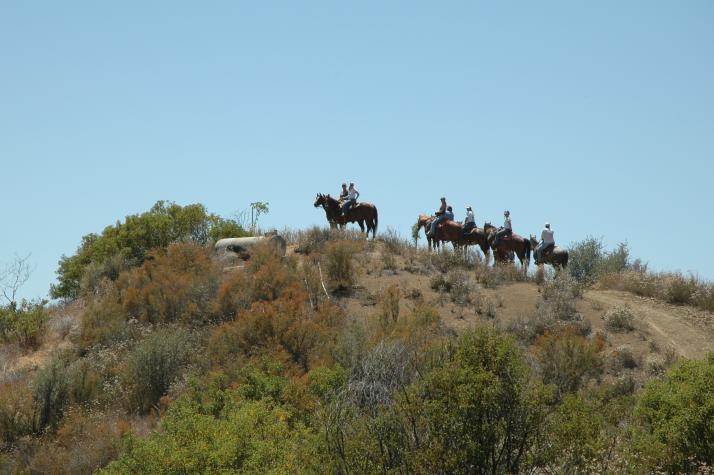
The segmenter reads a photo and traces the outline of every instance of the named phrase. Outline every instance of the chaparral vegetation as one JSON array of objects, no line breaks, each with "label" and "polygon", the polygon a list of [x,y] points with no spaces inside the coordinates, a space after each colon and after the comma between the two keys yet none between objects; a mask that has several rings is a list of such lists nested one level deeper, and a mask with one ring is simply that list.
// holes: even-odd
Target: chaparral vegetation
[{"label": "chaparral vegetation", "polygon": [[[93,473],[121,474],[192,473],[503,473],[711,473],[714,462],[714,364],[712,319],[714,287],[692,276],[650,273],[642,262],[631,260],[626,244],[608,252],[596,238],[571,244],[568,268],[556,272],[522,273],[513,263],[497,264],[474,248],[430,252],[390,230],[367,242],[359,233],[318,228],[280,231],[289,243],[285,257],[269,246],[257,246],[245,262],[229,268],[212,252],[216,239],[252,235],[238,222],[209,213],[203,206],[159,202],[151,209],[82,238],[76,254],[60,258],[52,301],[9,301],[0,308],[0,473]],[[650,328],[656,317],[690,332],[661,335]]]}]

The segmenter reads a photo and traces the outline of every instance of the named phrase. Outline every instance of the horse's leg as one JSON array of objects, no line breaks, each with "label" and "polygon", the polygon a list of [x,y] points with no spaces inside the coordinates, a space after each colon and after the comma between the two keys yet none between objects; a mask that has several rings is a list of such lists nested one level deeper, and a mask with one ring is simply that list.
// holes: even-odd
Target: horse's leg
[{"label": "horse's leg", "polygon": [[362,220],[358,220],[357,222],[359,226],[362,233],[366,232],[365,231],[364,221]]}]

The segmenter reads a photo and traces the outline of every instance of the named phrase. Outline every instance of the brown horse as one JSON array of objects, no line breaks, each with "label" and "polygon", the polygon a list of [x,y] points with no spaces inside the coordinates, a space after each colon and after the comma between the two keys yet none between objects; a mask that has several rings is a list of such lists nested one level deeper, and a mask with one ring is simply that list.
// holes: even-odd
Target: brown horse
[{"label": "brown horse", "polygon": [[523,268],[524,273],[527,272],[527,268],[530,260],[531,248],[531,242],[514,233],[509,237],[501,238],[497,246],[493,246],[497,228],[489,223],[485,223],[484,230],[487,236],[487,240],[490,246],[494,251],[494,256],[497,262],[508,262],[512,261],[511,252],[515,253],[519,260]]},{"label": "brown horse", "polygon": [[[569,259],[569,254],[567,250],[560,248],[557,246],[545,253],[543,253],[540,261],[536,262],[536,265],[551,264],[555,270],[565,269]],[[539,244],[535,235],[530,235],[530,242],[533,249]]]},{"label": "brown horse", "polygon": [[373,239],[375,238],[378,224],[378,213],[377,209],[373,204],[364,202],[358,204],[350,209],[345,216],[342,214],[341,203],[337,200],[329,195],[325,195],[318,193],[314,205],[315,208],[322,206],[326,214],[326,217],[332,228],[338,226],[342,229],[348,223],[356,222],[359,226],[362,232],[365,232],[365,223],[367,227],[366,236],[368,237],[371,230]]}]

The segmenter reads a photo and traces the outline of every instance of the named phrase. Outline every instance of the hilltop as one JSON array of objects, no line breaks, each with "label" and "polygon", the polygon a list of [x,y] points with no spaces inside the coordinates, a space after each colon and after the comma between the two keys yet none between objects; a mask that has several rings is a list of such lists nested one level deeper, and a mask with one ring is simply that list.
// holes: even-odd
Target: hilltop
[{"label": "hilltop", "polygon": [[[471,472],[473,467],[498,473],[570,471],[629,472],[705,469],[712,464],[711,442],[695,434],[708,430],[714,395],[714,316],[709,310],[714,292],[709,284],[676,274],[651,274],[621,247],[608,254],[589,238],[571,247],[572,267],[560,273],[537,271],[527,275],[511,264],[494,266],[476,251],[428,253],[388,231],[368,242],[359,234],[317,228],[285,232],[288,253],[282,258],[269,246],[258,246],[246,262],[227,262],[214,256],[211,244],[225,233],[248,234],[236,224],[209,214],[204,209],[159,206],[84,241],[76,256],[62,257],[58,292],[71,292],[62,304],[47,307],[39,303],[3,309],[3,363],[0,375],[0,466],[3,472],[87,473],[104,467],[108,474],[237,470],[248,472]],[[144,223],[159,219],[165,232],[148,236]]]}]

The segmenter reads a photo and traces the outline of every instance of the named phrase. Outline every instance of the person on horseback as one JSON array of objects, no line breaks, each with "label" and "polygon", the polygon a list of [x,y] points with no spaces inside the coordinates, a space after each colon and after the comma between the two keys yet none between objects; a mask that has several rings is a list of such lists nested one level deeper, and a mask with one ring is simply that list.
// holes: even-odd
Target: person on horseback
[{"label": "person on horseback", "polygon": [[441,200],[441,204],[439,210],[435,212],[436,218],[432,221],[431,225],[428,236],[432,238],[436,236],[436,230],[438,225],[446,219],[446,214],[448,207],[447,208],[446,198],[442,196]]},{"label": "person on horseback", "polygon": [[512,235],[512,225],[510,217],[510,213],[507,209],[504,213],[504,226],[499,229],[496,234],[493,245],[494,247],[498,245],[499,241],[503,238]]},{"label": "person on horseback", "polygon": [[343,216],[347,214],[352,206],[356,206],[358,197],[359,198],[360,194],[355,188],[354,183],[350,183],[349,189],[347,191],[347,198],[344,203],[342,208],[342,212]]},{"label": "person on horseback", "polygon": [[544,254],[555,247],[554,234],[553,230],[551,228],[549,223],[545,223],[545,226],[541,234],[541,240],[535,250],[535,256],[536,264],[540,262]]},{"label": "person on horseback", "polygon": [[472,210],[471,206],[467,206],[466,211],[466,216],[463,222],[463,234],[465,235],[469,233],[473,229],[476,227],[475,218],[474,214]]},{"label": "person on horseback", "polygon": [[339,200],[337,200],[341,203],[344,203],[347,198],[349,193],[347,188],[347,184],[343,182],[342,187],[342,189],[339,196]]},{"label": "person on horseback", "polygon": [[445,220],[449,220],[453,221],[454,219],[453,207],[449,206],[448,205],[446,213],[444,214],[445,218]]}]

